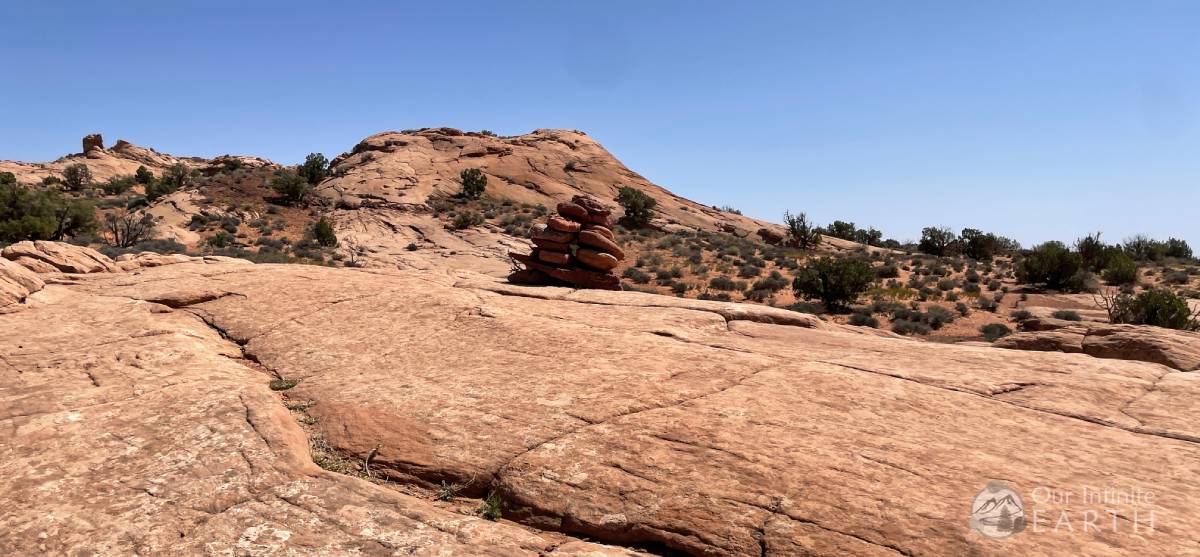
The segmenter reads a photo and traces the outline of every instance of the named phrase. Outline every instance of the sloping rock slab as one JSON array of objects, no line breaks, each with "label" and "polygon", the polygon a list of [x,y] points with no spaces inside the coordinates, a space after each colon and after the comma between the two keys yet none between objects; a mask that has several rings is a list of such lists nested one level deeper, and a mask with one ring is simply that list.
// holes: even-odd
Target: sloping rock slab
[{"label": "sloping rock slab", "polygon": [[1036,330],[1011,335],[995,341],[993,345],[1000,348],[1023,350],[1056,351],[1087,354],[1093,357],[1158,363],[1180,371],[1200,370],[1200,333],[1181,331],[1149,326],[1117,324],[1083,324],[1070,322],[1066,325],[1045,320],[1026,322]]},{"label": "sloping rock slab", "polygon": [[[469,485],[463,492],[499,495],[507,517],[531,525],[659,551],[722,555],[1184,555],[1199,545],[1196,462],[1200,461],[1200,376],[1149,363],[1094,358],[1083,354],[1011,351],[883,338],[836,329],[728,319],[716,308],[668,307],[678,299],[630,293],[494,285],[461,274],[265,265],[184,265],[147,269],[138,275],[88,275],[75,285],[46,287],[80,296],[96,293],[111,303],[163,296],[164,289],[238,292],[173,312],[200,316],[268,369],[299,382],[288,397],[313,401],[312,414],[332,446],[359,460],[377,450],[372,468],[402,484],[436,485],[445,480]],[[969,529],[971,500],[994,478],[1010,483],[1024,500],[1028,530],[1005,540],[988,539]],[[1153,491],[1153,500],[1121,505],[1115,533],[1103,509],[1082,502],[1083,488]],[[197,384],[195,396],[175,397],[188,417],[206,424],[230,401]],[[37,482],[46,463],[21,456],[7,481]],[[1155,515],[1154,535],[1132,533],[1134,512]],[[40,397],[47,404],[86,404],[74,384],[59,397]],[[1102,534],[1083,530],[1085,510],[1096,510],[1107,530]],[[122,332],[95,325],[85,335],[96,343]],[[77,315],[105,314],[73,300],[59,303]],[[116,368],[147,386],[163,382],[128,367]],[[407,521],[388,531],[390,537],[420,536]],[[248,522],[269,511],[252,504],[237,507]],[[1050,530],[1063,511],[1075,528]],[[1068,502],[1033,495],[1047,492],[1075,494]],[[240,469],[230,475],[238,486],[254,475]],[[205,455],[237,446],[223,444],[193,451]],[[336,485],[321,501],[352,491]],[[36,502],[34,518],[54,506]],[[356,524],[346,532],[378,536]],[[86,529],[69,521],[63,533]]]},{"label": "sloping rock slab", "polygon": [[59,242],[39,241],[22,241],[4,248],[0,255],[7,259],[20,261],[22,257],[45,263],[64,273],[88,273],[117,271],[119,269],[110,258],[92,249]]}]

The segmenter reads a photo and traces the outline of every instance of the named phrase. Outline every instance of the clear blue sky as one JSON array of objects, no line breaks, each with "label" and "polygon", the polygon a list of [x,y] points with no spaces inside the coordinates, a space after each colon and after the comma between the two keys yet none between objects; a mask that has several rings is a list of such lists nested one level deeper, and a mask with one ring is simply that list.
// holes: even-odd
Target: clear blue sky
[{"label": "clear blue sky", "polygon": [[310,150],[336,155],[375,131],[444,125],[513,135],[546,126],[588,131],[634,170],[677,193],[704,203],[738,207],[750,215],[779,222],[782,210],[804,211],[821,223],[841,219],[878,227],[897,239],[915,238],[924,225],[975,226],[1030,243],[1102,230],[1110,242],[1138,232],[1185,238],[1200,251],[1200,3],[1189,1],[805,2],[751,3],[682,1],[396,2],[135,1],[79,2],[3,0],[0,17],[0,159],[47,160],[77,149],[80,136],[93,131],[178,154],[213,155],[234,152],[297,163]]}]

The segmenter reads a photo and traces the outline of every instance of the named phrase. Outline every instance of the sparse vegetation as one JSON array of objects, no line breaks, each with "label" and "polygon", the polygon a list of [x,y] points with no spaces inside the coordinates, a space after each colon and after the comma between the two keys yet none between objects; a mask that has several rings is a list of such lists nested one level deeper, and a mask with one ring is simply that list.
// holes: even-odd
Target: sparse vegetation
[{"label": "sparse vegetation", "polygon": [[472,199],[479,199],[483,194],[486,188],[487,182],[487,178],[480,169],[476,168],[463,169],[460,173],[460,179],[462,186],[462,194],[465,198]]},{"label": "sparse vegetation", "polygon": [[498,494],[491,492],[486,497],[481,504],[478,511],[483,518],[493,521],[499,520],[502,516],[502,503]]},{"label": "sparse vegetation", "polygon": [[310,190],[310,185],[306,178],[302,176],[294,170],[290,169],[282,169],[271,182],[270,186],[275,192],[279,194],[283,203],[289,205],[299,205],[304,201]]},{"label": "sparse vegetation", "polygon": [[985,340],[989,342],[993,342],[998,339],[1012,334],[1012,330],[1008,326],[1001,323],[990,323],[981,326],[979,330]]},{"label": "sparse vegetation", "polygon": [[75,163],[64,167],[62,180],[64,185],[71,191],[79,192],[91,186],[93,177],[91,171],[85,164],[79,163]]},{"label": "sparse vegetation", "polygon": [[822,237],[819,227],[808,221],[804,212],[797,215],[793,215],[785,211],[784,216],[784,223],[787,228],[787,241],[789,245],[803,249],[811,249],[816,247],[820,244]]},{"label": "sparse vegetation", "polygon": [[809,263],[799,271],[793,281],[793,289],[797,295],[809,299],[819,299],[829,311],[842,308],[868,289],[873,279],[873,275],[870,264],[859,259],[823,257]]},{"label": "sparse vegetation", "polygon": [[658,202],[642,191],[629,186],[622,186],[619,191],[618,202],[624,210],[623,222],[633,227],[644,227],[648,225],[652,217],[652,211]]},{"label": "sparse vegetation", "polygon": [[0,242],[15,242],[25,240],[59,240],[93,232],[97,226],[94,206],[86,200],[72,200],[55,191],[47,189],[36,190],[17,184],[13,173],[1,172],[0,177]]},{"label": "sparse vegetation", "polygon": [[329,162],[323,154],[319,153],[310,153],[306,158],[304,163],[299,166],[297,173],[304,178],[307,183],[314,186],[318,184],[329,176],[328,166]]}]

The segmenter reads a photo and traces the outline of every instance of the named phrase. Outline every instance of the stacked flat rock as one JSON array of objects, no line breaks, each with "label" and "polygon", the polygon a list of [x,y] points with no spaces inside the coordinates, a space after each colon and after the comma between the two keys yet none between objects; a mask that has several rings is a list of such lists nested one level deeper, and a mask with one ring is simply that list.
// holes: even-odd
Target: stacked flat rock
[{"label": "stacked flat rock", "polygon": [[511,257],[525,267],[509,275],[510,282],[542,285],[567,284],[582,288],[620,290],[620,280],[612,271],[625,256],[623,250],[617,245],[609,224],[611,210],[593,198],[586,196],[575,196],[571,201],[557,204],[557,215],[550,216],[545,224],[538,224],[531,228],[530,237],[535,246],[531,254],[510,253]]}]

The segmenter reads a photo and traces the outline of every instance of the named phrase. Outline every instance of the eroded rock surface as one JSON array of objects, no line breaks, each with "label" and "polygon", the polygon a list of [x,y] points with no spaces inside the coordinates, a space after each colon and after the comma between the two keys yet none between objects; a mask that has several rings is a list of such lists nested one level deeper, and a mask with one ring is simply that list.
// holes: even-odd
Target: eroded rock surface
[{"label": "eroded rock surface", "polygon": [[999,339],[993,343],[996,347],[1021,350],[1054,351],[1088,354],[1093,357],[1154,362],[1182,371],[1200,370],[1200,333],[1174,330],[1151,326],[1067,321],[1051,319],[1028,320],[1023,326],[1029,330]]},{"label": "eroded rock surface", "polygon": [[[85,274],[32,295],[38,305],[0,318],[2,337],[0,487],[15,503],[0,511],[0,552],[65,551],[380,553],[513,554],[621,549],[548,541],[534,530],[457,515],[381,486],[317,469],[308,459],[302,431],[266,385],[273,373],[299,382],[288,396],[316,402],[308,411],[331,446],[358,460],[377,450],[372,467],[399,483],[434,485],[444,480],[465,484],[464,494],[497,493],[509,519],[606,543],[713,555],[1192,555],[1200,545],[1194,501],[1200,476],[1200,385],[1196,376],[1160,365],[1053,352],[1020,352],[874,336],[783,310],[630,293],[512,286],[472,273],[235,264],[218,260],[194,260],[128,272]],[[1051,533],[1044,521],[1083,505],[1028,498],[1035,487],[1073,493],[1110,486],[1151,491],[1157,496],[1136,510],[1155,513],[1154,535],[1132,535],[1132,508],[1122,507],[1121,531],[1097,534],[1076,529]],[[997,542],[968,530],[970,500],[991,478],[1007,481],[1025,496],[1027,520],[1040,511],[1043,528]],[[33,327],[48,318],[61,327]]]}]

